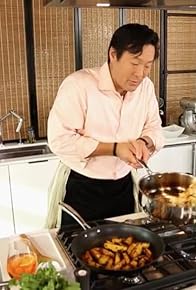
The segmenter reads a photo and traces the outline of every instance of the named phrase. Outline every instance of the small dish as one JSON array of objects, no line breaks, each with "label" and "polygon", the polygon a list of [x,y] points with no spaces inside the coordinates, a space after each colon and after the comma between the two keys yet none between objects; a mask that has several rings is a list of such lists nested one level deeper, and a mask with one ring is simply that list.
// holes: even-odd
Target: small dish
[{"label": "small dish", "polygon": [[167,138],[176,138],[178,137],[184,132],[185,128],[177,125],[175,124],[168,126],[162,128],[164,137]]}]

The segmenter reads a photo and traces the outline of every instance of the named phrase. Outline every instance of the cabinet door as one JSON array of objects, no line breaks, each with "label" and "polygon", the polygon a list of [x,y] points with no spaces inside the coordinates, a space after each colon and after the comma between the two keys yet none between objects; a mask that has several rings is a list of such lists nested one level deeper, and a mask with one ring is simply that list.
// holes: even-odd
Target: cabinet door
[{"label": "cabinet door", "polygon": [[48,188],[52,179],[58,164],[60,160],[56,159],[48,160],[34,162],[29,162],[18,164],[10,165],[10,175],[12,195],[14,216],[16,233],[27,232],[29,231],[42,229],[44,226],[47,213],[48,201]]},{"label": "cabinet door", "polygon": [[0,237],[7,236],[14,234],[14,225],[12,209],[11,196],[10,191],[9,174],[9,170],[8,166],[0,166]]},{"label": "cabinet door", "polygon": [[[151,157],[148,163],[149,166],[152,171],[157,172],[174,172],[191,173],[192,175],[193,163],[193,158],[192,151],[193,149],[192,144],[187,144],[183,145],[177,145],[165,147],[158,152],[158,153]],[[147,174],[145,169],[139,169],[138,172],[138,176],[140,177]]]},{"label": "cabinet door", "polygon": [[149,165],[153,171],[166,172],[172,172],[172,171],[176,172],[191,173],[192,175],[192,166],[193,162],[192,157],[192,145],[190,144],[185,144],[187,145],[170,146],[166,147],[161,150],[149,160]]}]

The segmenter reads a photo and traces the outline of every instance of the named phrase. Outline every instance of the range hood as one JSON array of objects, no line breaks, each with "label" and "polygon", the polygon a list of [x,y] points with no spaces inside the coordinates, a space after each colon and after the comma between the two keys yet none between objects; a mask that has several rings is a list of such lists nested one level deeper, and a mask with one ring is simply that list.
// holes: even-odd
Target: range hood
[{"label": "range hood", "polygon": [[44,0],[44,5],[47,6],[69,7],[76,7],[91,8],[96,7],[127,8],[134,8],[165,9],[170,10],[168,9],[187,10],[196,10],[196,0]]}]

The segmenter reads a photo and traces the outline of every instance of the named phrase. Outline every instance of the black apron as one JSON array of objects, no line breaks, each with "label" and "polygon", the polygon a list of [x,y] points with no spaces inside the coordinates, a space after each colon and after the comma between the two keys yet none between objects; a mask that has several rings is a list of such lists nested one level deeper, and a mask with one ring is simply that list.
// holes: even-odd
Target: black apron
[{"label": "black apron", "polygon": [[[64,200],[64,202],[72,206],[84,219],[84,220],[89,221],[117,216],[133,213],[134,209],[133,183],[131,173],[122,178],[116,180],[106,179],[96,179],[87,177],[80,174],[72,170],[71,171],[66,184],[66,194]],[[62,211],[62,216],[61,225],[63,226],[77,223],[68,214]]]}]

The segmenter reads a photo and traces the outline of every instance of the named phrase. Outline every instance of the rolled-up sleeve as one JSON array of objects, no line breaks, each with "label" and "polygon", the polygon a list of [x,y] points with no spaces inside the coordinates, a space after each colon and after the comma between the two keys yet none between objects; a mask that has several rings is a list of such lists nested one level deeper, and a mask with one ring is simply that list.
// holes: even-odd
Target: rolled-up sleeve
[{"label": "rolled-up sleeve", "polygon": [[142,136],[147,136],[151,138],[154,144],[156,152],[157,151],[158,151],[164,146],[165,142],[164,135],[163,137],[162,128],[161,126],[162,122],[159,113],[159,108],[157,99],[154,92],[154,88],[152,86],[151,89],[151,96],[149,99],[147,116],[146,121],[144,127],[142,131]]},{"label": "rolled-up sleeve", "polygon": [[84,131],[84,124],[85,120],[86,108],[85,91],[78,87],[75,81],[69,76],[61,85],[58,92],[52,108],[49,115],[48,122],[48,142],[52,152],[59,156],[62,161],[67,165],[80,162],[81,168],[84,168],[88,161],[88,157],[96,148],[98,144],[98,141],[85,135],[85,133],[79,133]]}]

